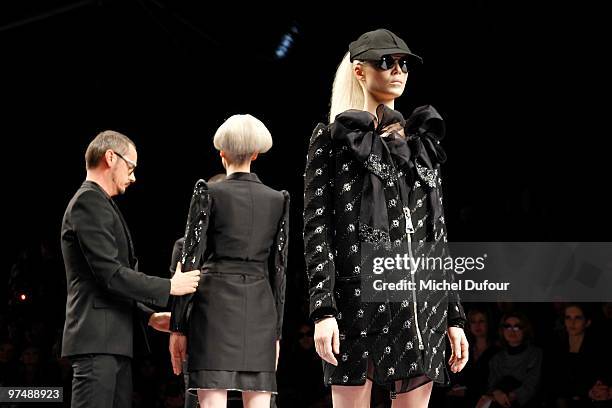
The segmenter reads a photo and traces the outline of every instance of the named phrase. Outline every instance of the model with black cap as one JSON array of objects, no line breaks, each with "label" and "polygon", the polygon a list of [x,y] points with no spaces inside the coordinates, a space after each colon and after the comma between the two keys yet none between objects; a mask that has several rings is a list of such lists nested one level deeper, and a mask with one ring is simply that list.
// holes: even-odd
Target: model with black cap
[{"label": "model with black cap", "polygon": [[[310,139],[305,176],[304,213],[304,240],[310,299],[310,316],[315,322],[315,343],[317,352],[324,361],[324,382],[331,387],[334,407],[369,406],[372,381],[390,390],[393,406],[427,407],[433,382],[448,383],[447,361],[452,372],[458,372],[464,367],[468,357],[468,345],[463,329],[466,319],[457,294],[453,292],[420,293],[415,290],[402,292],[399,299],[387,297],[374,299],[362,290],[372,283],[373,275],[365,268],[368,249],[385,247],[395,253],[417,257],[423,255],[423,248],[432,248],[431,256],[446,256],[445,247],[446,231],[442,202],[440,166],[447,158],[439,143],[445,130],[441,115],[430,105],[418,107],[406,120],[394,107],[395,99],[403,94],[410,71],[424,60],[412,52],[400,37],[385,28],[365,33],[349,45],[349,50],[337,69],[332,92],[329,125],[318,123]],[[450,359],[445,358],[445,333],[449,337],[452,348]],[[420,276],[418,272],[406,278],[414,280]]]}]

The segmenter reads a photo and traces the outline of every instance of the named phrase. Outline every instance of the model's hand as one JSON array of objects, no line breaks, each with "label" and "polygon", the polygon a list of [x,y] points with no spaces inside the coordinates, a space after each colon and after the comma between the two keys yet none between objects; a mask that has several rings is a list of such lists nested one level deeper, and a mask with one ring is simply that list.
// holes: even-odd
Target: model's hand
[{"label": "model's hand", "polygon": [[148,324],[156,330],[164,332],[170,332],[169,328],[170,324],[171,312],[161,312],[159,313],[153,313],[150,318]]},{"label": "model's hand", "polygon": [[402,139],[406,139],[404,129],[401,124],[401,123],[397,122],[386,126],[382,129],[383,133],[382,132],[381,137],[386,137],[393,133],[395,133],[399,135]]},{"label": "model's hand", "polygon": [[496,402],[502,406],[505,407],[509,408],[511,405],[507,394],[500,390],[497,390],[493,391],[493,397]]},{"label": "model's hand", "polygon": [[335,354],[339,354],[340,346],[339,331],[336,319],[333,317],[329,317],[320,320],[315,324],[314,339],[316,351],[323,360],[337,367],[338,363],[334,355]]},{"label": "model's hand", "polygon": [[276,357],[275,370],[277,370],[278,366],[279,357],[280,353],[280,340],[276,340]]},{"label": "model's hand", "polygon": [[174,275],[171,280],[171,287],[170,294],[172,295],[179,296],[192,293],[196,291],[197,286],[200,279],[200,270],[195,270],[187,272],[182,272],[182,266],[180,262],[177,265],[176,271]]},{"label": "model's hand", "polygon": [[462,370],[465,366],[469,357],[468,342],[463,329],[456,327],[449,327],[447,331],[451,346],[452,351],[451,356],[448,362],[452,372],[456,373]]},{"label": "model's hand", "polygon": [[181,374],[182,370],[182,364],[186,359],[186,354],[187,340],[185,335],[177,332],[173,332],[170,336],[169,345],[169,349],[171,357],[172,366],[174,374],[177,375]]}]

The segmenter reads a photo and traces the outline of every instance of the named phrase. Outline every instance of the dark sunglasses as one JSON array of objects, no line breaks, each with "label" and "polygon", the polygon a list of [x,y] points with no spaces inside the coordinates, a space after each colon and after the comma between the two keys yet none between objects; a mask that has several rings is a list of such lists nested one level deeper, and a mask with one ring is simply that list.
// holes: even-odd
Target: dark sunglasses
[{"label": "dark sunglasses", "polygon": [[374,66],[380,70],[385,71],[393,68],[396,62],[398,62],[401,70],[404,73],[408,73],[409,69],[409,60],[407,56],[398,57],[394,57],[391,55],[384,55],[378,60],[370,61]]},{"label": "dark sunglasses", "polygon": [[517,331],[522,330],[523,327],[520,325],[515,325],[507,324],[507,323],[502,325],[503,328],[508,330],[509,329],[513,331]]}]

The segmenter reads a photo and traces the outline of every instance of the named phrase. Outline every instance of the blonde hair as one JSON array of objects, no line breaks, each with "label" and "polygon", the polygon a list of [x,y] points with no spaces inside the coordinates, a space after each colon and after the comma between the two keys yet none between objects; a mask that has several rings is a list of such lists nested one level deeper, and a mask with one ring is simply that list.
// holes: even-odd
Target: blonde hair
[{"label": "blonde hair", "polygon": [[354,66],[362,62],[356,61],[350,62],[350,53],[347,52],[338,67],[336,73],[333,84],[329,117],[329,122],[332,123],[337,115],[349,109],[363,109],[365,97],[363,88],[355,76],[354,71]]},{"label": "blonde hair", "polygon": [[216,149],[225,153],[228,161],[237,164],[241,164],[245,162],[255,153],[263,153],[269,150],[272,146],[272,138],[270,132],[261,121],[249,114],[242,115],[234,115],[229,118],[219,127],[214,136],[213,142]]}]

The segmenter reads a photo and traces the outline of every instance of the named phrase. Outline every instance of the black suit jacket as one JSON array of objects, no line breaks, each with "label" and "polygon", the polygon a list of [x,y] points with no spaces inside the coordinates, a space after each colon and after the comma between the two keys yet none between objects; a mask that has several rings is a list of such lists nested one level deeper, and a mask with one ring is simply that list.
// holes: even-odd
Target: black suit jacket
[{"label": "black suit jacket", "polygon": [[117,206],[99,185],[91,181],[85,181],[70,201],[64,214],[61,233],[61,246],[66,271],[67,289],[66,319],[63,333],[62,356],[99,353],[121,355],[133,357],[133,338],[134,312],[146,320],[154,311],[137,302],[143,302],[159,306],[166,306],[171,286],[169,280],[137,272],[137,262],[128,228]]}]

